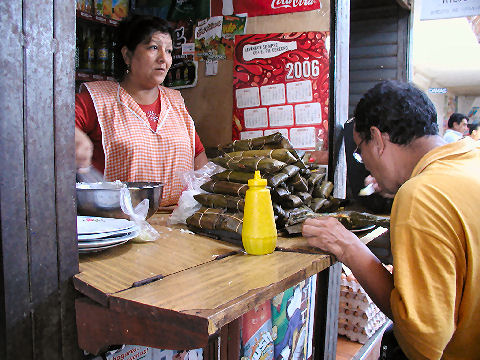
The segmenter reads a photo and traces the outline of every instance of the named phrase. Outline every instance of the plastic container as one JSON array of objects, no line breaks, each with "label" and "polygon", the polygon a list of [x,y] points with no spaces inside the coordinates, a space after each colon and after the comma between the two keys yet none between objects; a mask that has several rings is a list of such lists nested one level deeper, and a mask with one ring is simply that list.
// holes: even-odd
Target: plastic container
[{"label": "plastic container", "polygon": [[259,171],[255,171],[254,178],[248,180],[248,184],[249,188],[246,192],[245,200],[244,215],[242,230],[242,243],[247,253],[253,255],[265,255],[273,252],[276,246],[277,234],[270,192],[266,187],[267,183],[266,179],[261,178]]}]

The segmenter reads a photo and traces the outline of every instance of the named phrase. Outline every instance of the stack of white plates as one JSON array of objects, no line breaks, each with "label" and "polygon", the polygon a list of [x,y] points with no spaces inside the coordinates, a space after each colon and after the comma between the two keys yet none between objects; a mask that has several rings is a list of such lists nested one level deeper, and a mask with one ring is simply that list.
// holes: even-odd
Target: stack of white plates
[{"label": "stack of white plates", "polygon": [[138,235],[138,228],[132,220],[109,218],[85,216],[77,216],[77,226],[79,253],[85,253],[101,251],[109,248],[123,244],[134,238]]}]

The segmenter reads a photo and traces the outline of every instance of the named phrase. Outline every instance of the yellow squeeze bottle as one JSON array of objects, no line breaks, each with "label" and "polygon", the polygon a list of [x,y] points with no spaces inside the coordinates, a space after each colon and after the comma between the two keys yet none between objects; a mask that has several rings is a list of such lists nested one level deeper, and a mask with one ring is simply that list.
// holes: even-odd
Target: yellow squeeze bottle
[{"label": "yellow squeeze bottle", "polygon": [[272,253],[276,247],[277,233],[271,199],[270,192],[266,187],[267,183],[266,179],[261,178],[259,171],[255,171],[254,178],[248,180],[248,189],[245,196],[244,216],[242,230],[242,243],[247,253],[253,255],[262,255]]}]

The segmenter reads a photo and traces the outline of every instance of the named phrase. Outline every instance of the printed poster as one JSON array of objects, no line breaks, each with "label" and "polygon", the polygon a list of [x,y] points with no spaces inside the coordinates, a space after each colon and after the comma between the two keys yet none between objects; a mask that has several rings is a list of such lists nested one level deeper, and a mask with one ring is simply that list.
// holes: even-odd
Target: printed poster
[{"label": "printed poster", "polygon": [[285,33],[241,35],[235,37],[235,44],[233,82],[234,87],[232,140],[257,137],[279,132],[289,139],[295,149],[304,150],[313,150],[321,144],[327,145],[328,141],[329,58],[328,45],[329,32],[303,32],[299,33]]},{"label": "printed poster", "polygon": [[234,45],[234,39],[235,35],[240,35],[245,33],[247,18],[244,16],[216,16],[200,21],[195,29],[195,56],[196,60],[218,60],[233,59]]},{"label": "printed poster", "polygon": [[229,15],[236,14],[248,14],[249,17],[287,13],[306,11],[317,10],[321,8],[320,0],[211,0],[211,16]]}]

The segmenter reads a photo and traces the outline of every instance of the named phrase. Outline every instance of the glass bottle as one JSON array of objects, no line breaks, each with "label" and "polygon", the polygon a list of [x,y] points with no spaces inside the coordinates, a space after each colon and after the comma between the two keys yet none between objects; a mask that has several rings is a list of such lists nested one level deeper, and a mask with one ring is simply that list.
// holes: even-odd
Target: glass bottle
[{"label": "glass bottle", "polygon": [[91,28],[87,28],[85,34],[84,40],[83,55],[83,63],[82,67],[85,71],[89,72],[93,72],[95,67],[95,51],[94,44],[93,33]]},{"label": "glass bottle", "polygon": [[109,44],[107,32],[106,27],[102,27],[100,37],[97,42],[96,57],[96,73],[106,76],[109,72],[109,48],[108,44]]}]

